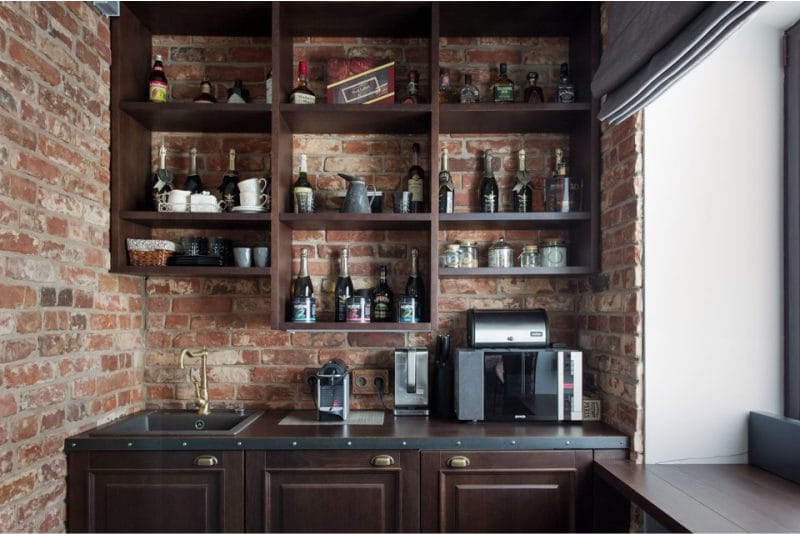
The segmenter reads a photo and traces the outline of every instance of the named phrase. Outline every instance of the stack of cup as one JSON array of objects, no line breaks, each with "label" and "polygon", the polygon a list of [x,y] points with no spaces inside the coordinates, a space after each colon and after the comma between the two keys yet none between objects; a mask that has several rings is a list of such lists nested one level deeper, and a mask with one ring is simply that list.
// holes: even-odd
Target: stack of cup
[{"label": "stack of cup", "polygon": [[234,207],[232,211],[264,212],[269,210],[268,204],[270,197],[266,191],[267,181],[265,178],[255,177],[238,182],[240,206]]}]

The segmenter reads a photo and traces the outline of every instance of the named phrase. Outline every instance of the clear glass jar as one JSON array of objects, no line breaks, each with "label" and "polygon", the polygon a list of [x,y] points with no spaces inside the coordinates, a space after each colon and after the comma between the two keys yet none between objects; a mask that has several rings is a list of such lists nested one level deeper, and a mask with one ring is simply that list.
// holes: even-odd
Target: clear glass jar
[{"label": "clear glass jar", "polygon": [[509,268],[513,266],[513,250],[512,246],[505,242],[504,238],[501,237],[497,242],[490,246],[488,253],[488,266],[494,268]]},{"label": "clear glass jar", "polygon": [[477,243],[473,242],[459,242],[461,255],[460,258],[460,267],[465,268],[478,268],[478,260]]},{"label": "clear glass jar", "polygon": [[519,258],[520,262],[520,266],[527,268],[536,267],[540,266],[539,251],[539,247],[536,245],[524,245]]},{"label": "clear glass jar", "polygon": [[454,244],[447,244],[440,257],[440,266],[447,268],[456,268],[460,267],[461,251],[461,246],[456,243]]},{"label": "clear glass jar", "polygon": [[549,239],[542,242],[540,246],[540,258],[542,267],[563,267],[567,266],[567,241],[562,239]]}]

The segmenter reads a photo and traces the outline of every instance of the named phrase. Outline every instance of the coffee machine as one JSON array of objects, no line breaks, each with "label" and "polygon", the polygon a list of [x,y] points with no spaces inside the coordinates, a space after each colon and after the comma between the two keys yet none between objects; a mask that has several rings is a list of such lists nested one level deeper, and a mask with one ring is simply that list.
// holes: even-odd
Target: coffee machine
[{"label": "coffee machine", "polygon": [[416,348],[408,347],[395,349],[395,391],[394,395],[395,401],[394,415],[429,415],[429,385],[428,350],[424,348]]}]

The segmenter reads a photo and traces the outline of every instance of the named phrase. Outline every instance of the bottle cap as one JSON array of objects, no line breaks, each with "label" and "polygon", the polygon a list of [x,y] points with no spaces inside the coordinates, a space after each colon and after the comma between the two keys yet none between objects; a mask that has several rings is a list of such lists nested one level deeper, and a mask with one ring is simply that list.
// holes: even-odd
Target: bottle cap
[{"label": "bottle cap", "polygon": [[298,67],[298,71],[301,76],[307,76],[308,72],[307,68],[307,64],[305,60],[300,60],[299,63]]},{"label": "bottle cap", "polygon": [[410,70],[409,73],[409,80],[415,83],[419,81],[419,72],[416,70]]},{"label": "bottle cap", "polygon": [[155,61],[163,61],[162,56],[159,54],[158,53],[155,57]]}]

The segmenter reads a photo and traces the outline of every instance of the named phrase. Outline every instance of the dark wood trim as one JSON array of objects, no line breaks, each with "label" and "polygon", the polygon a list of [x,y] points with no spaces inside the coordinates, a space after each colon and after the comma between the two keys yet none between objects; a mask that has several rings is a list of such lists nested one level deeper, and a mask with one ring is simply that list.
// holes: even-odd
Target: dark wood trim
[{"label": "dark wood trim", "polygon": [[347,332],[386,332],[431,331],[431,322],[411,323],[387,322],[361,323],[320,322],[313,323],[289,322],[283,322],[279,323],[279,330],[296,331],[318,331]]},{"label": "dark wood trim", "polygon": [[125,101],[120,103],[120,109],[126,113],[147,129],[151,130],[173,132],[183,132],[192,131],[210,133],[269,133],[271,105],[262,103],[235,104],[221,103],[200,105],[190,102],[178,102],[156,103],[137,101]]},{"label": "dark wood trim", "polygon": [[575,276],[589,274],[593,271],[587,266],[568,266],[566,267],[537,267],[533,268],[523,267],[497,268],[484,267],[474,268],[439,268],[439,277],[486,277],[509,276]]}]

